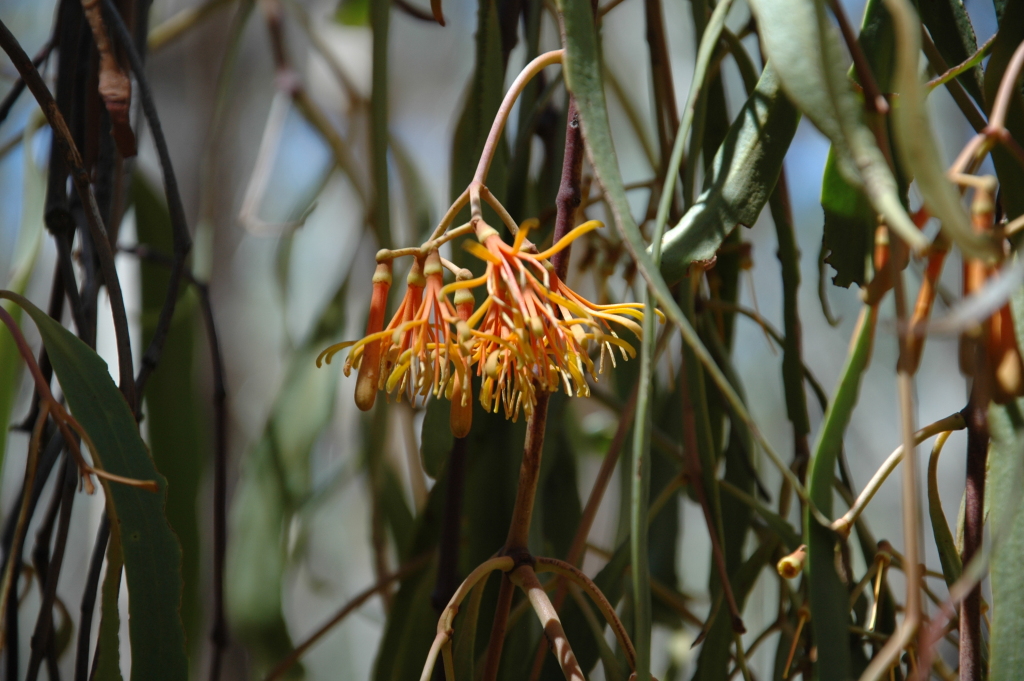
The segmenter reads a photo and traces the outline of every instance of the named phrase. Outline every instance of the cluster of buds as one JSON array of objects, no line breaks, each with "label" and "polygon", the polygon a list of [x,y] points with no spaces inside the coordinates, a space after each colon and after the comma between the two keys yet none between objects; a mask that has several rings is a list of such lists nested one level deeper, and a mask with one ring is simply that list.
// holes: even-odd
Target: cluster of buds
[{"label": "cluster of buds", "polygon": [[[597,305],[572,290],[557,275],[549,259],[581,236],[601,226],[601,222],[589,221],[575,228],[547,250],[540,252],[526,239],[533,220],[519,227],[512,245],[505,243],[494,228],[479,218],[451,233],[474,232],[476,239],[465,242],[466,249],[485,263],[485,272],[479,278],[441,258],[434,240],[419,248],[378,252],[366,336],[360,340],[340,343],[327,348],[317,359],[318,367],[342,350],[349,349],[343,372],[358,371],[355,400],[359,409],[370,410],[379,390],[400,400],[403,394],[413,403],[444,397],[452,402],[450,426],[456,436],[465,437],[472,423],[472,377],[480,377],[479,401],[484,408],[516,421],[520,414],[532,415],[539,391],[554,392],[563,387],[569,395],[589,396],[588,375],[595,379],[609,359],[614,367],[616,350],[626,359],[636,355],[633,346],[619,335],[624,329],[639,337],[644,312],[640,304]],[[403,299],[386,327],[384,323],[394,257],[414,255]],[[482,289],[487,293],[479,307],[472,291]],[[444,269],[453,271],[455,281],[444,284]]]}]

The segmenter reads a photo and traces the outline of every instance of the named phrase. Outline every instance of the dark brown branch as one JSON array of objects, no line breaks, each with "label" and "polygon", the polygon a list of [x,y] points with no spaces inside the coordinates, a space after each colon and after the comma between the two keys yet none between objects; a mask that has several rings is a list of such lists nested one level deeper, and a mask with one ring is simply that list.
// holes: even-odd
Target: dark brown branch
[{"label": "dark brown branch", "polygon": [[[585,152],[578,112],[574,96],[570,95],[567,116],[562,173],[558,192],[556,198],[556,216],[553,240],[553,244],[575,227],[576,213],[582,201],[581,186],[582,168]],[[552,264],[558,278],[564,281],[567,274],[571,248],[566,248],[552,257]]]},{"label": "dark brown branch", "polygon": [[55,665],[54,634],[52,617],[58,582],[64,557],[78,477],[78,471],[72,456],[66,455],[61,475],[63,479],[54,489],[54,501],[49,510],[53,511],[59,506],[56,534],[52,556],[44,555],[49,553],[50,534],[53,520],[50,514],[39,531],[34,556],[40,580],[44,585],[40,608],[32,638],[30,654],[25,681],[36,681],[44,655],[52,660],[47,665],[52,680]]},{"label": "dark brown branch", "polygon": [[131,34],[111,0],[103,0],[104,15],[116,36],[119,44],[126,54],[137,82],[143,112],[150,127],[159,158],[172,230],[174,255],[166,297],[150,343],[143,356],[139,374],[135,381],[136,390],[140,396],[148,379],[156,367],[169,332],[185,268],[185,263],[192,246],[186,218],[167,144],[141,57],[135,47]]},{"label": "dark brown branch", "polygon": [[56,102],[26,53],[4,23],[0,20],[0,45],[9,56],[43,111],[53,131],[56,144],[61,148],[77,191],[82,201],[86,219],[99,261],[102,274],[110,296],[118,353],[120,388],[134,412],[137,406],[130,337],[122,293],[114,262],[113,254],[92,188],[80,154]]},{"label": "dark brown branch", "polygon": [[837,20],[842,35],[852,57],[857,78],[864,92],[865,109],[871,112],[883,115],[888,114],[889,106],[878,86],[873,73],[854,31],[839,0],[829,0],[829,6]]},{"label": "dark brown branch", "polygon": [[[0,124],[6,119],[17,100],[25,88],[25,83],[22,78],[18,78],[14,83],[0,104]],[[54,46],[52,40],[46,42],[33,58],[32,63],[34,67],[38,68],[49,55]]]},{"label": "dark brown branch", "polygon": [[[967,120],[977,133],[981,132],[987,127],[987,122],[957,78],[953,78],[945,82],[946,88]],[[923,51],[931,67],[938,73],[944,73],[949,70],[947,64],[927,31],[922,27],[921,35]]]},{"label": "dark brown branch", "polygon": [[74,676],[75,681],[89,681],[90,642],[92,630],[92,620],[94,612],[98,586],[110,533],[110,524],[109,517],[105,512],[101,517],[94,545],[82,598],[78,631]]},{"label": "dark brown branch", "polygon": [[[984,494],[989,436],[986,413],[987,398],[983,394],[983,378],[976,377],[970,400],[963,413],[967,426],[968,441],[967,446],[965,505],[963,548],[963,564],[967,565],[981,547],[984,530]],[[961,608],[959,624],[960,638],[959,654],[960,666],[960,680],[965,681],[980,681],[984,675],[981,629],[981,584],[974,587],[964,599]]]}]

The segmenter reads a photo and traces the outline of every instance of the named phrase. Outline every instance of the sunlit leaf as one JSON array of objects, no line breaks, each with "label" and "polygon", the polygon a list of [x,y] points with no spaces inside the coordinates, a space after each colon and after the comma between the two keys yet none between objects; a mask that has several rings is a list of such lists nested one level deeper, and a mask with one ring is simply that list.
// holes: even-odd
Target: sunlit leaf
[{"label": "sunlit leaf", "polygon": [[796,130],[799,115],[782,92],[779,79],[770,63],[763,72],[756,88],[739,113],[714,158],[708,186],[678,224],[666,233],[663,239],[661,271],[667,282],[674,283],[685,275],[691,262],[712,260],[724,238],[739,224],[752,226],[766,203],[782,168],[782,163]]},{"label": "sunlit leaf", "polygon": [[836,151],[839,170],[850,183],[863,189],[876,212],[883,216],[890,227],[917,252],[927,247],[927,241],[910,219],[902,205],[896,182],[871,132],[861,120],[860,105],[846,74],[848,66],[842,51],[842,40],[825,15],[824,3],[798,0],[757,0],[752,2],[766,53],[778,71],[784,89],[791,100],[832,142]]}]

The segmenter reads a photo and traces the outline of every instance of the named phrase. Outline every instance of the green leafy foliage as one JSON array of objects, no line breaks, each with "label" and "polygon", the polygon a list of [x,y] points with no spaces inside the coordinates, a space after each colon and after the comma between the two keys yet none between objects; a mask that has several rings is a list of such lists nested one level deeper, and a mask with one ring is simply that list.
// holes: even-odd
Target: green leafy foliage
[{"label": "green leafy foliage", "polygon": [[157,470],[138,432],[134,417],[111,378],[105,362],[91,349],[57,322],[19,295],[4,291],[1,296],[17,303],[35,322],[72,413],[89,434],[97,450],[94,454],[105,471],[128,478],[156,481],[160,489],[158,493],[115,483],[106,484],[112,527],[120,536],[129,595],[129,632],[132,645],[132,680],[179,680],[187,677],[188,668],[180,609],[181,597],[181,548],[169,525],[165,514],[166,482]]},{"label": "green leafy foliage", "polygon": [[739,113],[714,157],[706,189],[684,215],[680,222],[665,234],[663,239],[661,272],[667,282],[675,283],[685,275],[691,262],[712,260],[727,235],[739,224],[752,226],[766,203],[782,168],[782,160],[796,131],[799,115],[783,93],[775,70],[770,66],[764,70],[755,89]]},{"label": "green leafy foliage", "polygon": [[[148,382],[144,396],[148,439],[155,464],[168,481],[167,515],[172,528],[182,544],[183,601],[182,615],[191,649],[201,639],[200,570],[199,520],[196,509],[200,479],[210,455],[208,425],[204,419],[205,403],[195,372],[197,343],[201,330],[196,297],[183,287],[163,351],[162,360]],[[166,207],[141,175],[136,175],[132,184],[138,240],[159,253],[172,252],[170,219]],[[143,321],[143,344],[150,342],[166,296],[170,269],[162,264],[143,262],[141,266]]]}]

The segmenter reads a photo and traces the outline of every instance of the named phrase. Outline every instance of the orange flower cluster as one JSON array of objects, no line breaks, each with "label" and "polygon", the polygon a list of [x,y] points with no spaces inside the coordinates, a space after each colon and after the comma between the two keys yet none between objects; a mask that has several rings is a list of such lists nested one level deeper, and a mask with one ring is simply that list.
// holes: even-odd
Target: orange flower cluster
[{"label": "orange flower cluster", "polygon": [[[408,276],[405,296],[386,328],[383,324],[392,268],[388,251],[381,253],[373,281],[371,309],[365,338],[330,346],[317,359],[318,367],[343,349],[350,349],[343,369],[347,376],[353,367],[358,368],[356,403],[363,411],[372,407],[377,390],[412,400],[445,397],[452,401],[451,430],[461,438],[468,433],[472,419],[472,376],[481,377],[480,402],[489,411],[503,410],[506,417],[516,420],[521,413],[531,416],[539,391],[555,392],[562,386],[569,395],[589,396],[586,374],[596,378],[608,357],[614,366],[616,349],[627,359],[636,355],[632,345],[618,335],[623,328],[640,337],[643,312],[641,304],[595,305],[571,289],[556,276],[549,259],[584,234],[601,226],[596,220],[582,224],[541,254],[526,239],[530,224],[520,228],[512,245],[506,244],[495,230],[479,219],[474,224],[477,242],[467,242],[467,250],[487,264],[484,275],[470,279],[463,270],[452,283],[444,285],[442,261],[436,249],[416,258]],[[472,290],[484,287],[487,296],[478,308]],[[590,357],[591,349],[600,353],[598,367]]]}]

